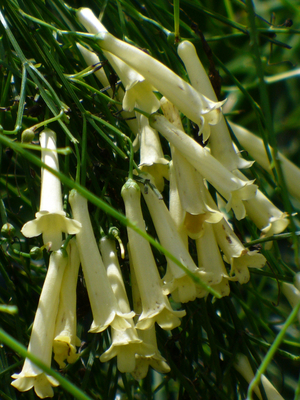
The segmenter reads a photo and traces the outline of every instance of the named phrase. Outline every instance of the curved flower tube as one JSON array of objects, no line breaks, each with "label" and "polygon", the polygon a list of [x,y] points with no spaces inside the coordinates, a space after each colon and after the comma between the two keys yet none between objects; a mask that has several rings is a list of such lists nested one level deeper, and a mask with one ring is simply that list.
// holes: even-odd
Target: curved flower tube
[{"label": "curved flower tube", "polygon": [[143,115],[139,114],[137,116],[139,128],[140,140],[140,161],[139,168],[143,171],[150,173],[154,179],[155,185],[159,191],[162,191],[164,187],[164,178],[169,179],[169,161],[165,159],[162,149],[158,133],[154,129],[150,127],[148,119]]},{"label": "curved flower tube", "polygon": [[[163,294],[162,284],[152,251],[149,242],[130,228],[127,229],[131,255],[136,277],[138,284],[143,306],[143,311],[138,320],[136,327],[138,329],[148,329],[156,322],[160,325],[162,329],[170,330],[180,325],[180,318],[185,315],[185,311],[174,311],[172,308],[166,295]],[[140,198],[140,189],[136,182],[129,178],[122,189],[121,194],[124,200],[126,215],[130,220],[135,222],[138,228],[145,231],[145,225],[141,209]]]},{"label": "curved flower tube", "polygon": [[198,143],[181,130],[172,124],[163,116],[156,114],[150,117],[150,125],[157,130],[175,147],[180,150],[183,155],[200,173],[206,179],[211,183],[222,196],[228,200],[226,208],[228,210],[232,208],[237,219],[242,219],[246,216],[246,212],[243,201],[254,197],[257,189],[257,185],[253,185],[253,181],[244,181],[234,175],[228,170],[205,149],[201,147]]},{"label": "curved flower tube", "polygon": [[[47,274],[44,282],[32,328],[28,351],[36,356],[47,365],[51,367],[52,348],[56,318],[57,316],[60,290],[65,268],[67,264],[68,260],[64,251],[60,251],[51,253],[49,263]],[[10,384],[20,391],[28,391],[33,387],[38,397],[42,398],[49,397],[53,397],[54,394],[52,386],[58,386],[59,382],[51,376],[47,375],[26,357],[22,370],[19,374],[13,374],[12,376],[15,380]]]},{"label": "curved flower tube", "polygon": [[76,236],[79,253],[84,276],[91,306],[94,320],[89,331],[95,333],[104,331],[109,325],[119,330],[125,330],[131,326],[127,320],[133,317],[134,312],[126,313],[121,312],[107,276],[106,270],[101,257],[96,241],[91,223],[86,199],[80,195],[74,188],[70,193],[69,200],[74,217],[81,222],[82,228]]},{"label": "curved flower tube", "polygon": [[[211,120],[205,118],[205,126],[203,130],[203,140],[205,143],[210,137],[210,146],[212,155],[226,167],[230,171],[236,169],[249,168],[253,163],[245,160],[238,156],[234,149],[228,128],[224,117],[220,108],[212,112]],[[198,56],[194,45],[188,41],[183,41],[178,46],[177,51],[185,66],[192,86],[200,93],[214,101],[218,101],[216,95],[209,78]],[[215,120],[219,121],[216,125],[214,122]]]},{"label": "curved flower tube", "polygon": [[127,43],[116,38],[107,31],[90,9],[82,8],[77,11],[77,16],[79,20],[89,32],[97,34],[98,42],[101,48],[113,54],[118,57],[141,75],[183,113],[202,128],[204,122],[202,116],[220,108],[224,102],[213,102],[199,93],[190,85],[167,67],[152,57],[141,50]]},{"label": "curved flower tube", "polygon": [[[153,348],[143,342],[143,341],[139,336],[132,319],[127,320],[132,325],[127,330],[122,331],[111,328],[112,344],[109,349],[104,352],[100,357],[100,361],[104,362],[109,360],[116,356],[118,370],[123,373],[126,372],[133,372],[136,367],[136,357],[139,355],[146,357],[152,356],[153,352]],[[115,242],[107,237],[103,237],[100,241],[100,248],[104,264],[106,267],[108,278],[118,302],[121,311],[125,313],[130,313],[130,308],[120,268],[116,251]]]},{"label": "curved flower tube", "polygon": [[[35,215],[36,219],[25,223],[21,230],[22,234],[26,237],[35,237],[42,234],[44,244],[49,243],[50,250],[57,251],[61,247],[62,241],[62,233],[75,234],[79,232],[81,225],[77,220],[66,218],[66,214],[63,210],[61,187],[61,181],[47,169],[41,168],[41,186],[40,209]],[[49,129],[44,129],[40,135],[40,144],[42,149],[41,156],[41,160],[48,166],[59,172],[58,156],[56,150],[56,133]]]},{"label": "curved flower tube", "polygon": [[66,365],[64,361],[67,360],[68,364],[76,362],[79,356],[76,352],[76,346],[80,346],[81,342],[76,333],[77,324],[76,317],[76,289],[80,262],[79,253],[77,248],[76,239],[72,238],[69,243],[67,248],[68,256],[68,263],[65,269],[60,292],[58,313],[56,321],[54,339],[53,345],[54,359],[59,365],[60,368],[64,368]]}]

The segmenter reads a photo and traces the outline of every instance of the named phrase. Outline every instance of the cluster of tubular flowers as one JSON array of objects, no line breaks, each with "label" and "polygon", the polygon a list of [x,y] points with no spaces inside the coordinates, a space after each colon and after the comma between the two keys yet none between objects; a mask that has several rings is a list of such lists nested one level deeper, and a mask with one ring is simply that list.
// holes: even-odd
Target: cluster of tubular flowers
[{"label": "cluster of tubular flowers", "polygon": [[[76,348],[81,343],[76,334],[76,287],[79,267],[81,263],[93,317],[90,332],[99,333],[110,327],[111,345],[100,357],[102,363],[116,357],[119,371],[131,373],[136,379],[144,379],[150,366],[163,374],[169,372],[170,368],[158,349],[155,324],[166,330],[172,330],[180,325],[186,311],[179,310],[180,304],[206,297],[211,290],[220,297],[230,295],[230,281],[244,284],[250,280],[250,268],[262,268],[267,260],[257,250],[251,251],[245,247],[234,231],[234,218],[240,220],[248,216],[265,237],[282,232],[288,225],[287,215],[279,210],[240,169],[250,168],[253,163],[243,159],[234,146],[222,110],[223,101],[219,102],[192,43],[183,40],[178,47],[178,54],[184,64],[189,77],[190,84],[147,53],[111,35],[89,8],[78,9],[77,17],[88,32],[95,34],[104,57],[115,71],[124,87],[112,90],[103,69],[96,69],[95,74],[109,95],[122,102],[122,108],[117,106],[135,136],[134,148],[139,151],[139,168],[135,173],[140,179],[128,179],[121,191],[127,217],[132,224],[127,229],[133,305],[129,303],[119,263],[114,240],[109,237],[102,238],[98,246],[89,214],[87,199],[75,190],[70,191],[69,198],[73,219],[68,218],[63,208],[55,133],[47,128],[40,135],[42,158],[40,208],[34,219],[23,226],[22,232],[28,239],[42,234],[45,247],[51,252],[48,270],[33,325],[28,350],[47,365],[51,365],[52,351],[60,369],[79,358]],[[33,388],[40,398],[53,396],[53,387],[59,384],[26,358],[22,371],[13,375],[12,385],[22,392]],[[149,242],[143,236],[147,230],[141,204],[141,196],[145,201],[159,241],[167,252],[165,272],[161,275]],[[231,128],[244,148],[266,169],[270,168],[261,141],[242,128],[231,123]],[[208,146],[203,147],[186,133],[182,121],[182,114],[196,124]],[[298,172],[284,157],[280,155],[288,186],[294,196],[298,195],[293,184],[288,179],[290,175],[297,176]],[[88,47],[78,43],[77,47],[87,64],[94,66],[102,62]],[[296,288],[284,284],[282,289],[292,306],[300,295]],[[234,367],[240,372],[248,369],[251,374],[243,355],[239,355]],[[160,137],[169,144],[171,157],[165,157]],[[226,201],[225,211],[210,193]],[[63,247],[63,235],[76,235]],[[262,382],[266,392],[271,387],[264,376]],[[192,256],[189,250],[192,243],[196,250]],[[163,189],[167,179],[169,191]],[[141,234],[132,229],[133,223]],[[168,192],[165,199],[161,194]]]}]

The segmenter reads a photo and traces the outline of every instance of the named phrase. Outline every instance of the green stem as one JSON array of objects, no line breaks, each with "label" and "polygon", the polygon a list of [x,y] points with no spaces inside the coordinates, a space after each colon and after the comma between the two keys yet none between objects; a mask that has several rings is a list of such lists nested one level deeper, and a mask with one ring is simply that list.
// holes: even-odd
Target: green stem
[{"label": "green stem", "polygon": [[174,0],[174,26],[175,36],[175,40],[177,43],[180,39],[180,0]]}]

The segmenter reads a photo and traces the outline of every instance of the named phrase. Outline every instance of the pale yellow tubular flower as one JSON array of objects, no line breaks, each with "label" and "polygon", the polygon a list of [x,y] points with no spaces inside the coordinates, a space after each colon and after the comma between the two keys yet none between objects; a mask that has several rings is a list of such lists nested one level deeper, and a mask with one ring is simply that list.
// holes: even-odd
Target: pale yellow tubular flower
[{"label": "pale yellow tubular flower", "polygon": [[157,131],[150,127],[148,118],[143,115],[139,114],[137,117],[139,129],[140,141],[140,161],[139,168],[143,171],[150,173],[154,179],[154,183],[159,191],[163,191],[164,185],[164,178],[169,179],[169,161],[165,159],[162,149],[159,137]]},{"label": "pale yellow tubular flower", "polygon": [[143,51],[127,43],[116,38],[105,30],[100,26],[96,17],[89,9],[83,8],[78,10],[77,16],[79,20],[90,33],[97,33],[98,42],[101,48],[113,54],[118,57],[144,77],[155,88],[178,108],[183,113],[190,119],[201,127],[203,124],[203,115],[210,118],[207,114],[221,107],[224,102],[213,102],[199,93],[191,86],[167,67]]},{"label": "pale yellow tubular flower", "polygon": [[[282,292],[288,301],[292,308],[293,308],[299,304],[300,300],[300,292],[293,284],[285,283],[287,282],[282,282],[281,287]],[[300,311],[299,309],[297,316],[298,321],[300,324]]]},{"label": "pale yellow tubular flower", "polygon": [[[97,55],[93,52],[85,47],[78,43],[76,44],[84,59],[87,65],[96,65],[102,62]],[[137,121],[135,117],[135,112],[121,111],[122,118],[124,118],[126,123],[134,134],[137,135],[138,131]],[[100,68],[100,69],[94,72],[94,74],[98,79],[101,83],[104,88],[108,88],[106,92],[111,97],[113,97],[113,90],[111,89],[109,81],[104,70],[104,68]],[[122,102],[125,94],[122,88],[120,86],[116,92],[116,99],[121,102]],[[120,110],[122,109],[122,106],[116,105],[117,109]]]},{"label": "pale yellow tubular flower", "polygon": [[[144,330],[137,330],[139,336],[145,345],[147,345],[149,349],[149,354],[145,356],[141,354],[136,354],[136,365],[134,371],[131,372],[132,376],[137,380],[145,378],[148,372],[149,366],[161,373],[166,373],[170,372],[170,368],[165,359],[163,358],[158,349],[156,337],[156,333],[155,324],[149,328]],[[138,316],[143,312],[142,306],[142,302],[136,278],[135,274],[135,270],[132,259],[130,250],[130,246],[128,246],[129,259],[130,265],[132,294],[134,310]]]},{"label": "pale yellow tubular flower", "polygon": [[67,248],[68,256],[68,262],[64,274],[62,282],[59,300],[59,305],[55,328],[53,347],[54,356],[54,360],[58,363],[60,368],[65,368],[65,359],[69,364],[76,362],[79,356],[76,352],[76,346],[80,346],[81,342],[76,333],[77,329],[76,308],[76,291],[80,261],[79,254],[77,247],[76,239],[72,238],[69,243]]},{"label": "pale yellow tubular flower", "polygon": [[243,201],[254,197],[258,186],[254,185],[252,181],[241,180],[233,174],[227,169],[204,148],[203,148],[194,140],[181,130],[177,128],[164,117],[156,114],[150,117],[150,125],[157,130],[175,147],[180,150],[183,155],[200,173],[208,182],[212,184],[215,188],[228,202],[226,208],[228,211],[232,208],[237,219],[241,219],[246,216],[246,212]]},{"label": "pale yellow tubular flower", "polygon": [[[186,245],[182,240],[176,228],[176,226],[163,200],[160,200],[154,192],[149,188],[146,193],[143,189],[143,195],[150,213],[157,235],[162,246],[166,248],[170,252],[190,271],[200,275],[200,271],[194,262],[190,254]],[[197,287],[191,278],[176,264],[171,260],[167,258],[167,272],[163,279],[164,283],[164,290],[167,294],[171,293],[173,297],[176,301],[184,302],[193,301],[196,297]],[[202,275],[198,276],[202,279]]]},{"label": "pale yellow tubular flower", "polygon": [[[249,361],[245,355],[238,353],[236,359],[234,363],[234,367],[244,378],[249,384],[254,379],[254,374]],[[268,400],[285,400],[279,393],[276,389],[267,378],[263,373],[261,376],[261,382]],[[255,386],[254,391],[261,400],[262,397],[258,386]]]},{"label": "pale yellow tubular flower", "polygon": [[[62,241],[62,233],[75,234],[79,232],[81,225],[78,221],[67,218],[66,214],[63,210],[61,186],[60,180],[47,169],[41,168],[41,186],[40,209],[35,215],[35,219],[24,224],[21,230],[23,235],[30,238],[38,236],[42,233],[44,244],[48,244],[52,251],[57,251],[61,247]],[[56,150],[56,133],[49,129],[44,129],[40,135],[40,144],[42,149],[41,156],[42,162],[56,171],[59,171],[58,156]]]},{"label": "pale yellow tubular flower", "polygon": [[[138,354],[145,357],[153,355],[153,351],[152,347],[145,344],[139,336],[135,327],[132,319],[127,321],[132,325],[127,330],[122,331],[111,328],[112,344],[109,349],[102,354],[100,358],[100,362],[105,362],[116,356],[117,358],[117,367],[120,372],[133,372],[136,367],[136,355]],[[114,240],[112,240],[107,237],[103,237],[100,242],[100,248],[104,263],[106,267],[108,278],[118,302],[119,307],[122,312],[127,313],[131,311],[124,284],[121,271],[119,264]]]},{"label": "pale yellow tubular flower", "polygon": [[75,190],[71,190],[69,200],[74,217],[81,222],[82,228],[76,237],[82,268],[90,302],[94,320],[89,331],[95,333],[104,331],[110,325],[114,328],[120,330],[125,330],[131,326],[127,319],[132,319],[134,312],[124,313],[120,310],[119,306],[108,279],[105,267],[102,260],[93,231],[88,210],[87,200]]},{"label": "pale yellow tubular flower", "polygon": [[[250,167],[253,163],[245,160],[238,156],[233,146],[229,131],[221,109],[217,109],[212,112],[211,121],[205,118],[205,123],[203,131],[203,139],[204,143],[210,136],[210,142],[209,140],[212,155],[222,163],[225,167],[231,171],[238,169],[246,168]],[[179,44],[177,51],[185,66],[192,86],[200,93],[214,101],[218,101],[216,95],[209,78],[198,56],[194,45],[188,41],[184,41]],[[215,120],[220,121],[216,124],[212,123]]]},{"label": "pale yellow tubular flower", "polygon": [[[202,272],[201,279],[220,293],[221,297],[226,296],[230,294],[229,278],[223,261],[220,252],[214,232],[213,225],[211,224],[205,223],[205,231],[203,236],[196,240],[196,244],[198,259],[198,265]],[[197,291],[197,297],[203,297],[208,293],[204,290],[200,286]]]},{"label": "pale yellow tubular flower", "polygon": [[[248,130],[232,122],[229,123],[229,124],[234,134],[242,146],[256,161],[260,165],[264,168],[267,172],[272,173],[270,165],[264,145],[263,140]],[[284,156],[282,153],[278,152],[278,158],[280,162],[286,185],[289,192],[294,198],[300,201],[300,190],[299,185],[294,183],[300,181],[300,168],[298,167]],[[269,147],[270,151],[271,149],[270,145]]]},{"label": "pale yellow tubular flower", "polygon": [[[149,242],[130,228],[127,228],[128,236],[128,240],[130,247],[131,255],[142,301],[143,311],[136,325],[137,329],[149,329],[156,321],[163,329],[170,330],[180,325],[180,318],[185,315],[185,311],[174,311],[171,306],[167,297],[163,292],[162,284],[153,254]],[[136,224],[139,229],[145,232],[145,224],[141,210],[140,195],[140,190],[136,182],[129,178],[122,189],[121,193],[125,205],[126,217]]]},{"label": "pale yellow tubular flower", "polygon": [[[176,177],[177,186],[181,204],[182,207],[185,212],[184,225],[188,234],[192,239],[196,239],[202,235],[203,231],[203,225],[204,221],[211,223],[215,223],[221,220],[223,217],[220,212],[210,208],[205,202],[205,191],[207,190],[204,185],[202,176],[188,161],[180,152],[177,148],[171,146],[173,164]],[[161,100],[161,108],[166,118],[177,127],[183,131],[181,120],[177,109],[168,101],[164,97]]]},{"label": "pale yellow tubular flower", "polygon": [[[50,367],[52,355],[52,347],[54,336],[55,323],[58,311],[59,297],[64,271],[68,261],[68,258],[63,250],[51,253],[47,274],[43,286],[33,324],[28,350],[30,352],[41,360],[45,364]],[[13,374],[12,376],[15,380],[10,384],[20,391],[28,391],[33,387],[38,397],[42,398],[49,397],[53,397],[54,394],[52,386],[58,386],[59,382],[51,376],[47,375],[26,357],[22,370],[19,374]]]},{"label": "pale yellow tubular flower", "polygon": [[[257,228],[261,230],[263,237],[268,237],[283,232],[287,227],[289,223],[288,217],[287,213],[283,212],[276,207],[260,190],[257,190],[255,197],[244,201],[245,206],[247,214],[257,227]],[[237,170],[233,173],[241,179],[246,179],[244,175],[239,171]],[[272,246],[272,242],[270,242],[265,245],[267,250]]]}]

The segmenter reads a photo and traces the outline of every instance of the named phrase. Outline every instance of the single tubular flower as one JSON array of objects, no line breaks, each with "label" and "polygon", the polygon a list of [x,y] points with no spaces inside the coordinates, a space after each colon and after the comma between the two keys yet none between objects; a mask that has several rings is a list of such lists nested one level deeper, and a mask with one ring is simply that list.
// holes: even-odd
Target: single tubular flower
[{"label": "single tubular flower", "polygon": [[[204,116],[205,120],[203,132],[203,140],[204,142],[210,138],[210,146],[212,154],[219,161],[229,170],[232,171],[236,169],[246,168],[250,167],[253,163],[245,160],[238,156],[234,149],[228,128],[224,117],[222,113],[221,109],[216,109],[209,114],[209,119]],[[217,102],[218,100],[207,74],[198,56],[194,45],[188,41],[183,41],[178,46],[177,51],[185,66],[192,86],[200,93],[212,100]],[[214,121],[218,121],[217,125]]]},{"label": "single tubular flower", "polygon": [[[156,335],[155,325],[152,325],[150,328],[142,330],[137,330],[139,336],[143,341],[144,345],[148,345],[150,352],[146,355],[136,354],[136,365],[134,371],[131,372],[132,376],[137,380],[145,378],[148,372],[149,366],[161,373],[166,373],[170,372],[170,368],[166,361],[159,352],[157,344]],[[133,306],[135,311],[137,315],[141,315],[143,310],[142,307],[142,302],[136,278],[135,271],[131,255],[130,246],[128,246],[129,260],[130,264],[131,278],[131,286],[132,290]]]},{"label": "single tubular flower", "polygon": [[104,331],[110,325],[116,329],[121,330],[125,330],[131,326],[127,320],[133,317],[134,312],[126,313],[121,312],[119,306],[108,279],[105,267],[102,260],[96,241],[91,223],[86,199],[80,195],[74,188],[70,193],[69,200],[74,217],[81,222],[82,226],[81,230],[76,236],[79,253],[92,311],[94,320],[89,332],[95,333]]},{"label": "single tubular flower", "polygon": [[[48,269],[41,293],[38,306],[33,324],[28,350],[30,352],[50,367],[51,365],[52,347],[54,335],[55,321],[57,316],[60,290],[65,268],[68,261],[64,251],[60,250],[52,253],[51,252]],[[33,387],[38,397],[42,398],[49,397],[53,397],[54,393],[52,387],[59,385],[58,381],[51,376],[47,375],[26,357],[22,370],[19,374],[13,374],[12,376],[15,380],[10,384],[20,391],[28,391]]]},{"label": "single tubular flower", "polygon": [[150,119],[150,125],[157,130],[175,147],[180,151],[183,155],[200,173],[209,182],[210,182],[221,195],[228,200],[226,208],[228,212],[232,207],[237,219],[242,219],[246,216],[246,212],[243,201],[254,197],[257,189],[257,185],[253,185],[253,181],[242,180],[233,174],[228,170],[205,149],[201,147],[198,143],[181,130],[171,123],[163,116],[155,114]]},{"label": "single tubular flower", "polygon": [[[197,267],[189,253],[185,243],[182,240],[177,230],[174,222],[163,200],[160,200],[152,190],[148,189],[147,194],[143,190],[143,195],[150,213],[158,237],[161,244],[179,260],[190,271],[202,279],[202,274],[199,268]],[[167,270],[166,274],[163,278],[164,285],[163,288],[165,293],[167,294],[171,293],[175,301],[185,302],[192,301],[197,297],[197,287],[191,278],[176,264],[171,260],[167,258]]]},{"label": "single tubular flower", "polygon": [[77,13],[78,18],[88,31],[97,34],[98,42],[101,48],[113,54],[118,57],[141,75],[163,95],[170,101],[183,113],[190,119],[201,127],[203,124],[203,119],[202,115],[207,114],[221,107],[224,102],[213,102],[199,93],[190,85],[167,67],[152,57],[141,50],[131,45],[116,38],[105,30],[91,10],[84,8],[80,8]]},{"label": "single tubular flower", "polygon": [[[282,282],[281,287],[283,293],[287,299],[292,308],[293,308],[299,304],[300,300],[300,292],[295,286],[295,285],[284,282]],[[297,316],[298,321],[300,324],[300,311],[299,309]]]},{"label": "single tubular flower", "polygon": [[[45,168],[41,168],[41,186],[40,209],[35,215],[36,219],[25,223],[21,231],[24,236],[31,238],[42,234],[44,244],[50,243],[50,247],[52,251],[57,251],[61,247],[62,241],[62,233],[75,234],[79,232],[81,225],[77,220],[66,218],[66,214],[63,210],[61,187],[61,183],[58,178]],[[42,149],[41,156],[41,161],[56,171],[59,171],[58,157],[56,150],[56,133],[49,129],[44,129],[40,135],[40,144]]]},{"label": "single tubular flower", "polygon": [[[133,372],[136,367],[136,355],[138,354],[145,357],[153,355],[153,350],[151,346],[145,344],[138,334],[132,319],[128,319],[128,321],[131,325],[127,330],[122,331],[111,328],[112,344],[109,349],[104,352],[100,357],[100,361],[104,362],[109,360],[116,356],[118,370],[123,373],[126,372]],[[104,264],[106,266],[107,274],[110,283],[117,300],[121,312],[130,313],[130,308],[120,268],[116,251],[115,242],[107,237],[103,237],[100,241],[100,248]]]},{"label": "single tubular flower", "polygon": [[[139,289],[142,301],[143,311],[138,320],[136,327],[138,329],[149,329],[156,321],[163,329],[170,330],[180,325],[180,318],[185,315],[185,311],[174,311],[171,306],[167,297],[163,292],[161,280],[149,242],[130,228],[127,228],[128,238],[132,260]],[[145,224],[141,210],[140,197],[140,189],[136,182],[129,178],[122,189],[121,193],[125,205],[126,217],[136,224],[139,229],[145,232]]]},{"label": "single tubular flower", "polygon": [[76,352],[76,346],[80,346],[81,342],[76,333],[77,324],[76,317],[76,289],[80,262],[79,253],[77,248],[76,239],[72,238],[67,246],[68,258],[68,262],[63,277],[59,299],[59,306],[56,321],[53,345],[54,359],[59,365],[60,369],[65,367],[65,359],[69,363],[75,363],[79,356]]},{"label": "single tubular flower", "polygon": [[168,179],[169,175],[169,161],[165,159],[162,149],[158,133],[151,127],[150,127],[148,119],[143,115],[139,114],[137,117],[139,126],[140,144],[140,161],[139,168],[143,171],[147,172],[153,176],[155,185],[159,191],[162,191],[164,187],[164,178]]},{"label": "single tubular flower", "polygon": [[[222,297],[230,294],[229,278],[218,247],[214,232],[213,225],[206,222],[204,225],[204,235],[196,240],[196,244],[198,259],[198,265],[201,270],[201,279],[211,286],[220,293]],[[200,287],[197,290],[197,297],[203,297],[208,293]]]}]

